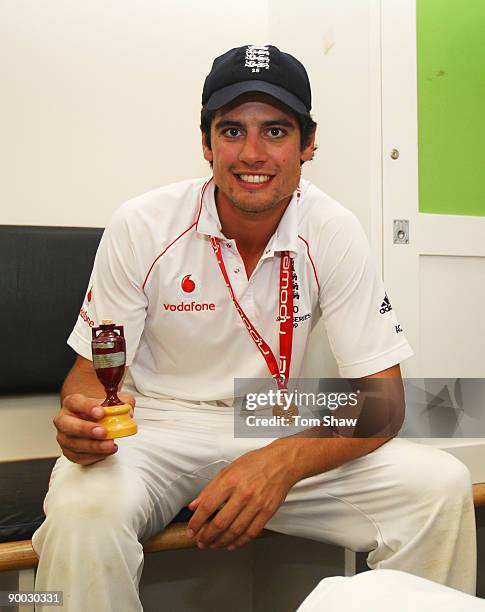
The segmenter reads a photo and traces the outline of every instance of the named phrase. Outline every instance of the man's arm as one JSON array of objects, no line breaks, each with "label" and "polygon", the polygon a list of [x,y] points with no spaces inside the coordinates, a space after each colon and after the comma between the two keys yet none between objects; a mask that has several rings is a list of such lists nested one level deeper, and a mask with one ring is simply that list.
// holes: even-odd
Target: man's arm
[{"label": "man's arm", "polygon": [[[355,439],[343,437],[330,438],[298,436],[275,440],[267,446],[247,453],[237,459],[219,473],[188,506],[195,512],[189,524],[188,536],[196,535],[199,547],[221,547],[228,546],[230,550],[244,545],[257,536],[267,522],[278,509],[292,486],[304,478],[330,470],[371,452],[389,440],[393,435],[385,435],[381,437]],[[397,389],[402,389],[402,385],[399,364],[383,371],[353,382],[354,387],[372,378],[393,379]],[[401,411],[404,405],[397,402],[394,407]]]},{"label": "man's arm", "polygon": [[91,361],[79,355],[78,355],[73,366],[67,375],[61,390],[61,405],[67,396],[75,394],[81,394],[95,398],[102,398],[106,395],[103,387],[96,375],[95,370]]},{"label": "man's arm", "polygon": [[[331,470],[347,462],[369,453],[385,443],[398,433],[404,417],[404,394],[399,364],[390,368],[366,377],[350,380],[351,385],[355,391],[362,391],[361,400],[366,395],[364,409],[360,401],[355,411],[351,408],[338,409],[335,413],[336,418],[360,417],[357,432],[352,428],[342,428],[332,437],[325,430],[320,436],[317,428],[286,438],[279,439],[270,444],[284,448],[289,454],[288,463],[293,465],[296,481],[317,474]],[[379,381],[379,390],[375,394],[375,383]],[[367,384],[373,379],[379,379],[373,384]]]},{"label": "man's arm", "polygon": [[[57,431],[57,440],[64,455],[71,461],[85,466],[100,461],[113,454],[117,451],[117,446],[113,440],[106,440],[107,431],[96,422],[104,416],[104,410],[101,405],[106,395],[104,388],[97,378],[92,362],[78,355],[74,365],[68,374],[61,391],[61,408],[58,414],[54,417],[53,421]],[[130,394],[120,393],[119,398],[134,406],[134,399]]]}]

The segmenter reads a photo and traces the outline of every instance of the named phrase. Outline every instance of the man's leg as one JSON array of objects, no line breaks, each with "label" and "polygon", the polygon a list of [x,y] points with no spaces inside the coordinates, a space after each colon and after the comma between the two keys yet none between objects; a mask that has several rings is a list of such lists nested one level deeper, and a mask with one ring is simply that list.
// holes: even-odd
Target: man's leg
[{"label": "man's leg", "polygon": [[369,551],[367,561],[370,568],[400,569],[474,595],[476,580],[476,536],[471,481],[467,468],[452,456],[435,448],[401,439],[393,439],[372,453],[326,473],[302,480],[291,489],[283,505],[267,524],[268,528],[285,533],[333,543],[358,551]]},{"label": "man's leg", "polygon": [[138,595],[138,585],[143,565],[142,541],[165,526],[187,504],[221,467],[215,455],[211,428],[200,424],[189,427],[186,422],[167,421],[139,422],[139,431],[135,436],[118,440],[119,452],[103,461],[86,467],[72,463],[62,456],[54,468],[48,493],[44,504],[46,520],[33,536],[33,546],[40,559],[36,580],[36,590],[58,590],[64,592],[64,611],[69,612],[106,612],[142,610]]}]

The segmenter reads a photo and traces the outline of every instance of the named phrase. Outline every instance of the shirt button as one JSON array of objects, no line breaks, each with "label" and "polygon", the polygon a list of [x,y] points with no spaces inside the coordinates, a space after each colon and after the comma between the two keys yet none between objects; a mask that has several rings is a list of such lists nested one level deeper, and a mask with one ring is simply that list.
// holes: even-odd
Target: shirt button
[{"label": "shirt button", "polygon": [[227,248],[231,248],[232,244],[231,246],[231,243],[227,242],[226,245]]},{"label": "shirt button", "polygon": [[236,274],[240,272],[240,268],[238,267],[234,269],[234,273]]},{"label": "shirt button", "polygon": [[271,252],[271,250],[269,249],[267,250],[266,250],[265,254],[270,254]]}]

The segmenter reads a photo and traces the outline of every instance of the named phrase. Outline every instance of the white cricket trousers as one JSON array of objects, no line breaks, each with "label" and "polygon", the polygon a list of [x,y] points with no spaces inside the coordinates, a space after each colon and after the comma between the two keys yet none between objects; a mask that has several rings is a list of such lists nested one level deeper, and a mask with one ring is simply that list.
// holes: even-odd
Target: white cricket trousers
[{"label": "white cricket trousers", "polygon": [[[116,454],[91,466],[79,466],[61,456],[54,468],[44,506],[46,519],[33,536],[33,547],[40,558],[35,589],[64,591],[64,612],[131,612],[142,610],[138,590],[144,559],[141,541],[162,529],[223,468],[245,452],[269,444],[269,439],[234,439],[232,412],[206,405],[191,409],[181,405],[180,412],[167,412],[164,420],[138,420],[139,432],[134,436],[117,440],[119,449]],[[325,473],[302,480],[290,490],[284,503],[266,525],[272,530],[335,544],[357,551],[368,551],[367,563],[372,568],[401,569],[474,595],[476,575],[476,535],[471,483],[468,469],[452,456],[435,448],[394,438],[372,453]]]}]

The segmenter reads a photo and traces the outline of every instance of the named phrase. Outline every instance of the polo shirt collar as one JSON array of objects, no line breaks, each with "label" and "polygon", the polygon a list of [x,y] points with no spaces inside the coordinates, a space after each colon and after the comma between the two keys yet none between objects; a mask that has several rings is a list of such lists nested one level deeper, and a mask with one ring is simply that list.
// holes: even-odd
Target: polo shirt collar
[{"label": "polo shirt collar", "polygon": [[223,239],[222,227],[219,218],[215,201],[215,184],[213,179],[211,178],[202,186],[200,196],[201,200],[200,205],[200,210],[198,215],[198,219],[196,223],[196,231],[205,235],[217,237]]},{"label": "polo shirt collar", "polygon": [[[296,190],[275,232],[269,242],[268,249],[273,252],[282,251],[290,251],[296,253],[298,249],[298,209],[300,197],[298,198]],[[219,218],[215,201],[215,184],[212,178],[208,183],[204,183],[201,192],[201,204],[200,213],[196,225],[196,231],[205,235],[217,237],[223,239],[225,238],[222,232],[222,227]]]},{"label": "polo shirt collar", "polygon": [[298,221],[299,213],[298,208],[301,204],[301,196],[297,197],[297,192],[295,191],[275,232],[269,243],[268,248],[274,252],[281,251],[288,251],[296,254],[298,249]]}]

